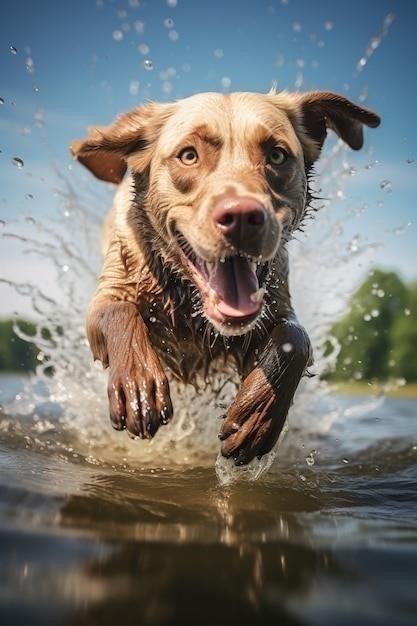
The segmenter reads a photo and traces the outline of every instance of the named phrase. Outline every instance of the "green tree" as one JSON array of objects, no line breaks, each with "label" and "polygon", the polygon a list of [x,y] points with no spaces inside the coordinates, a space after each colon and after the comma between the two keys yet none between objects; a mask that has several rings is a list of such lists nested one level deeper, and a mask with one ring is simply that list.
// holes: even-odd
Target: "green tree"
[{"label": "green tree", "polygon": [[392,340],[391,331],[395,320],[404,310],[407,300],[407,289],[396,273],[374,269],[350,300],[347,314],[338,322],[334,326],[331,333],[339,343],[341,348],[334,371],[330,376],[339,380],[362,379],[386,379],[392,374],[390,370],[392,359]]},{"label": "green tree", "polygon": [[417,283],[409,288],[406,306],[394,322],[391,333],[393,372],[397,377],[403,377],[408,381],[417,381]]},{"label": "green tree", "polygon": [[[0,320],[0,370],[16,371],[21,370],[26,371],[30,370],[34,371],[36,367],[38,350],[35,345],[22,339],[16,335],[13,328],[14,321],[9,319],[7,320]],[[16,322],[23,332],[29,335],[35,335],[35,327],[33,323],[25,320],[16,320]]]}]

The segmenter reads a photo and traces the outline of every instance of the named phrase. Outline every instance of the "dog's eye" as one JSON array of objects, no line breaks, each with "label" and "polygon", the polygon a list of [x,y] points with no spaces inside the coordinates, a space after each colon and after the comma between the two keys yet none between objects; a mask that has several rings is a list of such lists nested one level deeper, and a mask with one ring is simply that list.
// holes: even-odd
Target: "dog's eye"
[{"label": "dog's eye", "polygon": [[179,153],[178,157],[181,162],[185,165],[194,165],[198,160],[198,156],[197,151],[193,148],[191,147],[187,147],[189,148],[185,148]]},{"label": "dog's eye", "polygon": [[282,148],[275,146],[270,150],[269,155],[269,161],[272,165],[277,166],[282,165],[288,158],[288,153]]}]

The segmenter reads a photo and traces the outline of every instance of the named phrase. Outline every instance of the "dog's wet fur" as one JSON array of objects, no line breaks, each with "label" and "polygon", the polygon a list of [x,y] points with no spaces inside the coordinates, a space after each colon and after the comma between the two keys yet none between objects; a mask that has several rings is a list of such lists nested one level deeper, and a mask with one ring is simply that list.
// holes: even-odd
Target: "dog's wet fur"
[{"label": "dog's wet fur", "polygon": [[236,464],[245,464],[271,450],[279,437],[299,382],[312,360],[310,340],[294,314],[289,293],[287,243],[302,223],[311,202],[309,182],[329,127],[355,151],[363,146],[363,124],[374,128],[381,122],[375,113],[337,94],[319,91],[303,93],[201,93],[171,104],[149,103],[119,117],[111,126],[91,129],[86,139],[76,141],[70,146],[75,157],[100,179],[120,184],[104,230],[104,267],[87,316],[87,332],[93,356],[109,369],[108,393],[112,426],[119,430],[125,429],[133,437],[150,438],[173,417],[168,379],[173,376],[191,385],[197,376],[206,376],[212,361],[221,358],[234,364],[242,382],[234,400],[226,412],[220,434],[222,455],[233,458]]}]

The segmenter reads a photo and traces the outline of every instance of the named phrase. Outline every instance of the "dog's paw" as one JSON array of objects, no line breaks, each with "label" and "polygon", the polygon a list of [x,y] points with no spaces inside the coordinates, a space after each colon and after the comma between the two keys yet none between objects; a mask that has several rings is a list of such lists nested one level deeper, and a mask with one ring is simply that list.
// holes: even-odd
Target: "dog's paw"
[{"label": "dog's paw", "polygon": [[221,449],[223,456],[233,459],[236,465],[243,465],[248,463],[256,457],[261,457],[273,448],[283,428],[289,407],[289,403],[284,396],[278,397],[276,390],[267,379],[261,369],[257,368],[250,373],[243,383],[234,401],[226,413],[219,436],[222,442]]},{"label": "dog's paw", "polygon": [[156,354],[148,352],[145,359],[132,351],[124,361],[109,365],[108,393],[110,417],[113,427],[117,430],[126,429],[131,438],[152,438],[161,425],[167,424],[170,420],[173,413],[168,380]]}]

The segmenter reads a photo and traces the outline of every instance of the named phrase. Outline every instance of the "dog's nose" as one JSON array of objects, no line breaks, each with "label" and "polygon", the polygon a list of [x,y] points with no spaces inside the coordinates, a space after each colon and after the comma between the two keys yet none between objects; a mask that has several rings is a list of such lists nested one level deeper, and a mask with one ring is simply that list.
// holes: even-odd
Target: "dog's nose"
[{"label": "dog's nose", "polygon": [[266,209],[260,202],[255,199],[247,197],[223,198],[215,207],[213,213],[213,218],[216,227],[236,248],[241,248],[245,241],[252,240],[262,235],[267,219],[267,213]]}]

